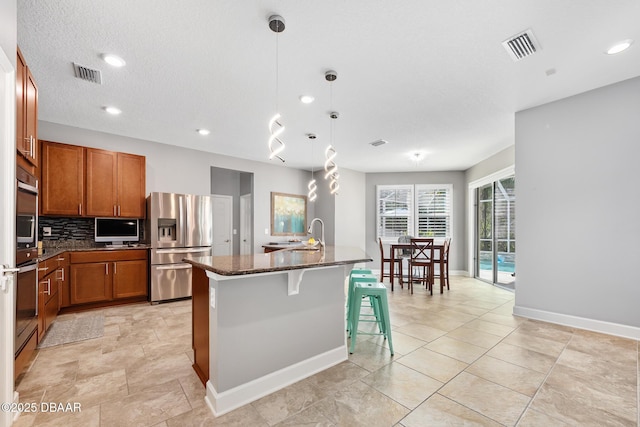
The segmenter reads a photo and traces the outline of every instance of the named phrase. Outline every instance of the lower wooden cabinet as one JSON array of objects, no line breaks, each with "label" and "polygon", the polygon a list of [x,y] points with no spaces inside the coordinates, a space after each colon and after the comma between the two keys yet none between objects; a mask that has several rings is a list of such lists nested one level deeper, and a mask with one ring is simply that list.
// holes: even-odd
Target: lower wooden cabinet
[{"label": "lower wooden cabinet", "polygon": [[127,250],[74,252],[70,253],[70,281],[69,285],[70,299],[70,305],[106,302],[124,299],[148,297],[148,263],[147,250],[143,249],[139,250]]},{"label": "lower wooden cabinet", "polygon": [[71,274],[70,291],[70,301],[71,305],[112,300],[112,294],[111,276],[109,274],[109,262],[93,262],[95,263],[71,264],[70,269]]},{"label": "lower wooden cabinet", "polygon": [[39,266],[38,297],[38,342],[40,342],[55,319],[60,309],[60,300],[59,296],[60,280],[60,269],[56,259],[52,259],[46,261]]}]

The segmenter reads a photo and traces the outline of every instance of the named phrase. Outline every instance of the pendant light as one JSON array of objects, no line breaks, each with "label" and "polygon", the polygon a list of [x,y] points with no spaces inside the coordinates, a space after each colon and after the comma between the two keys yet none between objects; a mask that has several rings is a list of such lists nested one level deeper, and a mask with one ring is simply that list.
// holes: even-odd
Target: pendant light
[{"label": "pendant light", "polygon": [[273,15],[269,17],[269,28],[276,33],[276,113],[270,120],[268,124],[270,135],[268,142],[268,147],[270,152],[269,159],[277,158],[284,162],[285,160],[279,155],[285,148],[285,143],[280,139],[280,135],[284,132],[285,128],[280,121],[281,117],[278,106],[279,85],[278,42],[278,34],[284,31],[285,27],[284,18],[278,15]]},{"label": "pendant light", "polygon": [[[314,167],[312,162],[311,178],[308,184],[308,193],[307,197],[309,202],[314,202],[317,198],[317,187],[316,180],[314,176]],[[316,134],[306,134],[311,143],[311,158],[313,163],[313,154],[314,152],[313,147],[313,143],[316,138]]]},{"label": "pendant light", "polygon": [[[339,112],[331,111],[329,115],[330,117],[330,143],[325,150],[325,161],[324,166],[325,174],[324,178],[329,181],[329,186],[330,194],[334,195],[338,195],[339,185],[338,179],[339,179],[338,167],[335,161],[337,154],[334,144],[333,138],[334,122],[339,116]],[[337,79],[337,72],[330,70],[325,73],[325,78],[330,84],[330,105],[333,109],[333,93],[332,82]]]}]

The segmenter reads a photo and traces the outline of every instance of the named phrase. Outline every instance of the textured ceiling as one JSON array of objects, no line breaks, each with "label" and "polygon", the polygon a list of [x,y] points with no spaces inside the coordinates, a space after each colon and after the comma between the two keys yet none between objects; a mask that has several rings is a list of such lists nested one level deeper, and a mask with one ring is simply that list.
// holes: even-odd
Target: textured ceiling
[{"label": "textured ceiling", "polygon": [[[384,171],[463,170],[514,143],[514,112],[640,75],[640,0],[482,0],[335,0],[313,1],[287,0],[132,0],[18,0],[18,43],[39,85],[39,116],[41,120],[260,161],[268,162],[268,121],[278,108],[282,116],[285,166],[300,168],[320,167],[330,138],[330,110],[339,111],[340,117],[334,121],[333,138],[339,166],[365,172]],[[514,63],[500,43],[531,27],[542,49],[534,55]],[[102,86],[74,78],[72,62],[102,70]],[[637,41],[627,52],[611,57],[603,53],[612,43],[626,38]],[[286,30],[277,36],[268,27],[268,17],[274,13],[286,18]],[[128,64],[116,70],[99,59],[102,53],[118,53]],[[124,112],[119,116],[108,116],[101,107],[114,104]],[[338,79],[330,84],[323,77],[327,69],[337,70]],[[304,106],[298,99],[301,94],[315,95],[315,102]],[[376,149],[368,144],[380,138],[390,142]],[[212,130],[206,138],[196,134],[198,127]],[[277,42],[279,81],[276,95],[276,38]],[[427,156],[417,163],[410,158],[419,151]],[[307,132],[319,135],[313,143],[306,139]]]}]

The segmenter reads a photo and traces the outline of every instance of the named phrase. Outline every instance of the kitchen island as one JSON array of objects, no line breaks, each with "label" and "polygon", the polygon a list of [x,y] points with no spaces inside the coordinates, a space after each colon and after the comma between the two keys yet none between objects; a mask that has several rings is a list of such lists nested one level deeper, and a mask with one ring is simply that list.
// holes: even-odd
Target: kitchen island
[{"label": "kitchen island", "polygon": [[192,285],[194,369],[206,387],[206,401],[216,417],[348,359],[345,330],[345,280],[354,264],[372,261],[362,249],[347,247],[327,247],[316,250],[293,248],[263,254],[232,256],[204,257],[183,260],[193,265]]}]

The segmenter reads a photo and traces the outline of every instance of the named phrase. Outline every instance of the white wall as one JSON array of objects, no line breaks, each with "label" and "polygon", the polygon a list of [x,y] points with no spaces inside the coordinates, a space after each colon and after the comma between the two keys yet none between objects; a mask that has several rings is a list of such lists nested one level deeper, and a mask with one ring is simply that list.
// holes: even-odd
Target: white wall
[{"label": "white wall", "polygon": [[17,42],[17,2],[14,0],[0,0],[0,46],[10,61],[13,67],[15,67],[17,58],[16,48]]},{"label": "white wall", "polygon": [[[366,241],[366,253],[374,259],[373,264],[369,264],[369,268],[380,269],[380,252],[376,232],[376,185],[418,184],[453,184],[453,216],[452,239],[450,254],[450,271],[466,270],[465,204],[465,189],[464,172],[460,171],[452,172],[418,172],[396,173],[367,173],[365,181]],[[384,248],[387,254],[388,248]]]},{"label": "white wall", "polygon": [[518,210],[516,227],[517,239],[517,287],[514,312],[527,316],[640,339],[640,284],[635,267],[640,259],[640,190],[638,184],[638,165],[640,157],[640,77],[521,112],[516,114],[516,167]]},{"label": "white wall", "polygon": [[[17,37],[16,0],[0,0],[0,78],[0,142],[2,146],[0,150],[1,180],[0,199],[3,204],[0,213],[0,230],[5,231],[13,224],[15,213],[15,203],[8,203],[7,200],[14,200],[15,171],[13,166],[15,161],[15,87],[16,43]],[[10,289],[6,292],[0,290],[0,402],[12,403],[14,398],[13,369],[14,356],[13,351],[15,305],[14,300],[14,290]],[[14,265],[15,249],[12,245],[15,237],[15,232],[3,233],[2,240],[0,244],[0,264]],[[0,411],[0,426],[9,426],[14,414],[7,411]],[[6,283],[11,287],[14,281],[10,280]]]}]

